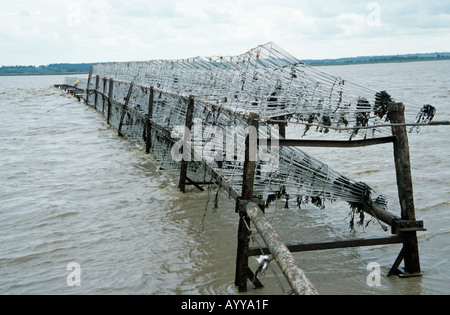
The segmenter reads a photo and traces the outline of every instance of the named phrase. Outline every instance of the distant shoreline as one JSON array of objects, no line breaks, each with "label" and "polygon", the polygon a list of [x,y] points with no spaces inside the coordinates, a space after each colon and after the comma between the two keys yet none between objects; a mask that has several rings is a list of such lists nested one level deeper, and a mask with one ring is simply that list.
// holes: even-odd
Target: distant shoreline
[{"label": "distant shoreline", "polygon": [[72,75],[89,74],[89,72],[79,72],[71,73],[73,72],[68,73],[54,72],[51,72],[47,73],[0,73],[0,77],[2,76],[6,77],[7,76],[47,76],[55,75],[53,76],[62,75]]},{"label": "distant shoreline", "polygon": [[70,75],[85,74],[89,73],[91,67],[101,63],[67,63],[53,64],[38,66],[25,66],[21,65],[11,66],[4,66],[0,67],[0,76],[5,76],[18,75],[22,76],[47,75]]},{"label": "distant shoreline", "polygon": [[363,61],[345,61],[341,62],[337,61],[323,62],[312,62],[306,61],[305,64],[306,64],[313,67],[326,66],[336,66],[351,65],[374,64],[380,64],[403,63],[421,62],[438,61],[446,61],[450,60],[450,57],[445,57],[447,58],[442,58],[438,59],[434,58],[429,58],[409,60],[385,60]]},{"label": "distant shoreline", "polygon": [[398,55],[376,56],[368,56],[352,57],[332,59],[327,59],[315,60],[313,59],[301,60],[305,63],[311,66],[343,65],[371,64],[388,63],[397,63],[414,62],[437,61],[446,60],[450,60],[450,53],[429,53],[425,54],[416,54]]},{"label": "distant shoreline", "polygon": [[[438,61],[450,60],[450,53],[436,53],[431,56],[417,55],[393,56],[356,57],[352,58],[329,59],[315,60],[300,60],[309,66],[315,67],[328,66],[360,65],[365,64],[378,64],[401,63],[419,62]],[[30,76],[61,75],[88,75],[90,66],[99,64],[100,63],[93,64],[57,64],[37,67],[29,66],[0,67],[0,76]],[[52,71],[55,67],[59,67],[62,70],[56,71]],[[71,72],[66,70],[68,69],[76,71]],[[29,72],[23,72],[27,70],[32,70]],[[17,73],[13,71],[17,69]]]}]

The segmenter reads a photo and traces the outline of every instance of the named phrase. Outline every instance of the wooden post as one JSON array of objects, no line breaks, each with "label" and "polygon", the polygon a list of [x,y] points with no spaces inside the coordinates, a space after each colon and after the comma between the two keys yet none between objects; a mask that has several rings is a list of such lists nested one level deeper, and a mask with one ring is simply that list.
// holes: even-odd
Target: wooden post
[{"label": "wooden post", "polygon": [[186,116],[186,125],[185,123],[186,131],[184,136],[183,155],[183,159],[181,162],[180,178],[179,185],[180,190],[184,193],[186,192],[187,168],[191,157],[189,155],[191,152],[191,150],[188,152],[185,151],[186,148],[191,146],[190,140],[192,135],[190,134],[193,123],[194,105],[194,96],[189,96],[187,111]]},{"label": "wooden post", "polygon": [[[415,209],[413,191],[413,186],[410,161],[410,155],[407,131],[405,126],[393,126],[392,131],[394,138],[394,153],[396,173],[398,189],[399,199],[401,207],[401,219],[407,221],[416,221]],[[401,236],[405,238],[401,255],[403,255],[405,266],[405,272],[410,275],[421,274],[417,235],[416,231],[408,231],[406,232],[400,232]],[[405,114],[404,116],[405,106],[401,103],[394,103],[389,105],[389,116],[392,124],[405,124]]]},{"label": "wooden post", "polygon": [[97,109],[98,98],[98,94],[99,82],[100,79],[98,75],[96,76],[95,91],[94,94],[95,92],[94,108]]},{"label": "wooden post", "polygon": [[94,67],[92,65],[90,68],[87,84],[86,91],[86,104],[89,105],[89,95],[90,83],[92,78],[93,70]]},{"label": "wooden post", "polygon": [[252,200],[253,196],[254,177],[256,169],[257,154],[258,146],[258,138],[259,118],[258,114],[251,113],[249,117],[249,131],[246,140],[246,146],[244,167],[243,182],[242,193],[241,200]]},{"label": "wooden post", "polygon": [[238,286],[239,292],[247,292],[247,279],[249,278],[248,265],[250,234],[248,227],[250,226],[250,220],[245,211],[243,201],[251,201],[253,197],[255,170],[256,172],[257,145],[259,120],[258,114],[250,114],[249,119],[249,133],[246,139],[245,146],[245,158],[243,176],[242,192],[241,197],[237,199],[237,203],[236,208],[239,213],[240,219],[239,218],[238,239],[236,265],[235,285]]},{"label": "wooden post", "polygon": [[147,131],[146,150],[146,154],[149,154],[152,146],[152,129],[151,120],[153,117],[154,96],[154,88],[150,86],[150,92],[148,109],[147,126]]},{"label": "wooden post", "polygon": [[106,78],[102,78],[103,82],[102,97],[102,115],[104,115],[105,106],[105,102],[106,96],[105,98],[106,88],[107,80]]},{"label": "wooden post", "polygon": [[108,100],[107,117],[107,123],[109,126],[110,122],[111,110],[113,94],[114,86],[114,81],[111,77],[111,79],[109,79],[109,83]]},{"label": "wooden post", "polygon": [[123,138],[122,129],[125,116],[125,115],[128,109],[128,105],[132,94],[134,83],[132,82],[131,81],[127,96],[126,97],[125,102],[123,106],[120,120],[118,130],[118,136]]},{"label": "wooden post", "polygon": [[[279,130],[279,135],[283,138],[281,139],[286,139],[286,131],[287,123],[285,122],[280,122],[279,124],[278,122]],[[286,120],[286,116],[283,116],[279,119],[283,120]]]}]

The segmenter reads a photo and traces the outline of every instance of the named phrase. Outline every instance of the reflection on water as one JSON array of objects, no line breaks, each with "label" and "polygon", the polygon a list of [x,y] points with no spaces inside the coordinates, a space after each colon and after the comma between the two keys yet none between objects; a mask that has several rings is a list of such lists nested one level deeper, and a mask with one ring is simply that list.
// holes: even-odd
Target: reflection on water
[{"label": "reflection on water", "polygon": [[[238,217],[234,212],[234,204],[224,191],[220,191],[218,209],[214,209],[215,188],[204,193],[194,190],[185,195],[178,192],[175,179],[156,169],[142,148],[116,136],[117,132],[109,128],[98,113],[50,86],[64,79],[62,77],[0,77],[0,200],[0,294],[235,294],[234,273]],[[447,127],[432,127],[410,135],[413,175],[418,219],[424,220],[428,231],[419,234],[421,259],[424,277],[404,280],[384,277],[400,251],[400,245],[300,253],[294,255],[320,294],[450,294],[448,267],[450,223],[448,214],[450,189],[448,183],[450,150]],[[418,104],[431,103],[438,107],[438,120],[450,120],[449,61],[421,63],[324,67],[320,69],[379,90],[388,90],[396,100],[409,99]],[[284,202],[271,204],[267,216],[286,243],[325,241],[355,237],[387,236],[376,222],[365,229],[352,233],[348,229],[349,206],[341,203],[327,203],[325,211],[312,208],[284,209]],[[396,189],[391,146],[383,145],[366,149],[310,149],[306,150],[346,176],[366,182],[378,190],[396,198]],[[279,270],[273,263],[273,271],[269,269],[261,280],[267,286],[259,290],[250,290],[248,294],[281,294],[289,288]],[[380,263],[382,270],[381,287],[369,287],[366,281],[368,274],[367,265],[372,262]],[[78,262],[81,267],[81,287],[69,287],[66,282],[69,262]],[[255,258],[250,258],[250,266],[255,269],[257,265]]]}]

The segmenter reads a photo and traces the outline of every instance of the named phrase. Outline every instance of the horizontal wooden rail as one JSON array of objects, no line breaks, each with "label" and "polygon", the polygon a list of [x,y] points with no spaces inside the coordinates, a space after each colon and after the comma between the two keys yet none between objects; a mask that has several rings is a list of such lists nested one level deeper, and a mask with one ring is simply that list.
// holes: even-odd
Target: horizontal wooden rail
[{"label": "horizontal wooden rail", "polygon": [[394,141],[394,137],[390,136],[391,137],[385,137],[369,139],[359,140],[346,141],[334,140],[313,140],[291,139],[277,139],[273,140],[269,139],[258,139],[258,143],[261,145],[274,146],[278,146],[282,147],[285,146],[308,147],[332,147],[345,148],[360,147],[377,145],[382,144],[391,143]]},{"label": "horizontal wooden rail", "polygon": [[[399,244],[403,243],[404,239],[398,236],[389,236],[391,237],[376,238],[345,240],[325,242],[312,243],[308,243],[292,245],[287,245],[288,250],[291,252],[302,252],[322,250],[326,250],[348,248],[359,247],[376,246],[394,244]],[[249,249],[249,256],[255,256],[271,254],[269,248],[260,248],[254,247]]]}]

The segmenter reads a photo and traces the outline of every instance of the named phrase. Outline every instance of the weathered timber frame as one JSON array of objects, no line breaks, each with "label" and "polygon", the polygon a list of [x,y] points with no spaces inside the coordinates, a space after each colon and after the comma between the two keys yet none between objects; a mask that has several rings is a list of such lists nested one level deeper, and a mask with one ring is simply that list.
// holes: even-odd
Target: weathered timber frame
[{"label": "weathered timber frame", "polygon": [[[246,292],[249,279],[257,289],[263,286],[248,266],[249,257],[268,253],[273,256],[295,294],[318,294],[293,257],[292,252],[298,252],[393,244],[403,244],[403,248],[391,269],[389,275],[397,274],[401,276],[416,276],[421,274],[417,235],[417,231],[424,231],[423,221],[416,221],[413,194],[408,139],[406,130],[403,104],[396,103],[389,106],[389,115],[393,125],[391,137],[352,141],[328,141],[285,139],[285,130],[287,122],[280,123],[281,138],[277,144],[265,139],[250,140],[247,136],[242,192],[238,192],[226,182],[226,180],[207,163],[202,161],[204,168],[212,174],[212,182],[196,183],[189,179],[187,172],[188,158],[182,160],[179,185],[180,190],[186,192],[186,185],[193,185],[203,191],[202,185],[215,184],[225,190],[236,202],[236,211],[239,217],[235,283],[240,292]],[[359,147],[389,143],[393,143],[399,196],[402,212],[401,217],[395,216],[377,205],[363,210],[391,227],[392,236],[379,238],[350,240],[303,244],[285,245],[264,216],[264,207],[258,198],[254,196],[253,189],[256,165],[256,157],[250,155],[260,143],[267,145],[325,147]],[[151,139],[152,132],[158,132],[170,138],[170,131],[153,120],[154,92],[162,92],[153,88],[101,77],[103,89],[99,91],[100,79],[97,75],[94,89],[87,88],[85,102],[89,105],[90,94],[95,94],[94,106],[97,110],[98,95],[102,97],[102,114],[105,114],[105,103],[107,107],[106,119],[109,125],[112,104],[123,108],[119,130],[120,136],[124,114],[128,111],[143,118],[147,122],[145,131],[147,135],[146,152],[150,153],[152,146]],[[150,91],[148,114],[127,107],[134,86]],[[126,83],[130,85],[128,94],[124,104],[114,99],[114,82]],[[251,223],[255,226],[267,247],[263,248],[250,248],[249,244],[251,232],[249,228]],[[188,106],[186,117],[186,128],[191,129],[194,108],[196,104],[194,95],[187,98]],[[248,116],[248,125],[258,131],[259,116],[251,112]],[[65,85],[56,86],[81,96],[80,89]],[[185,142],[192,146],[189,135],[185,135]],[[406,268],[402,271],[398,268],[403,260]],[[108,93],[106,93],[107,80],[109,84]],[[88,83],[93,75],[91,70]]]},{"label": "weathered timber frame", "polygon": [[[365,212],[390,226],[393,236],[380,238],[364,239],[304,244],[289,245],[288,249],[292,252],[298,252],[333,249],[366,246],[371,246],[393,244],[403,244],[402,250],[388,274],[388,276],[396,274],[402,277],[421,276],[421,271],[417,235],[417,231],[425,231],[423,221],[417,221],[415,211],[408,139],[405,121],[405,106],[401,103],[391,103],[388,108],[389,115],[392,126],[392,136],[379,138],[348,141],[306,140],[294,139],[278,139],[279,146],[329,147],[345,148],[370,146],[388,143],[393,143],[395,165],[399,199],[401,207],[401,217],[396,216],[375,205],[364,209]],[[261,248],[250,248],[248,254],[254,256],[261,254]],[[259,142],[273,145],[269,140],[259,138]],[[404,270],[398,269],[403,259],[405,264]],[[262,249],[265,254],[269,253],[269,249]]]}]

